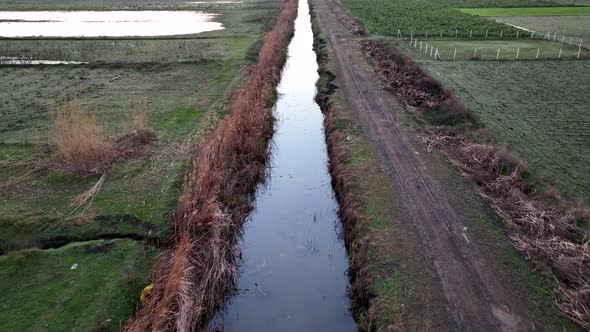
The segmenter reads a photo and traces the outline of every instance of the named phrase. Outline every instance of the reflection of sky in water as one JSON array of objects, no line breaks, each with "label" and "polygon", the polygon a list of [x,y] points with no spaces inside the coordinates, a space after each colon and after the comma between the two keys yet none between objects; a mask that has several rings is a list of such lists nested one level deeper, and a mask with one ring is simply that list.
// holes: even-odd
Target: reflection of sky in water
[{"label": "reflection of sky in water", "polygon": [[223,29],[222,23],[212,21],[216,15],[197,11],[24,11],[20,12],[8,11],[0,12],[0,37],[23,37],[40,36],[63,37],[91,37],[108,36],[112,37],[133,36],[157,36],[190,34]]},{"label": "reflection of sky in water", "polygon": [[241,247],[243,260],[238,281],[238,295],[233,298],[224,312],[219,315],[213,324],[223,325],[225,332],[292,331],[336,331],[341,332],[356,331],[356,327],[348,308],[350,302],[346,294],[347,282],[346,270],[348,266],[345,249],[336,231],[339,226],[336,201],[330,184],[331,180],[327,164],[328,160],[323,129],[323,114],[314,99],[318,77],[316,55],[312,48],[313,40],[308,4],[301,0],[295,27],[295,34],[289,46],[288,57],[278,88],[278,98],[274,114],[277,119],[272,143],[270,167],[270,178],[266,184],[257,188],[255,209],[246,223]]}]

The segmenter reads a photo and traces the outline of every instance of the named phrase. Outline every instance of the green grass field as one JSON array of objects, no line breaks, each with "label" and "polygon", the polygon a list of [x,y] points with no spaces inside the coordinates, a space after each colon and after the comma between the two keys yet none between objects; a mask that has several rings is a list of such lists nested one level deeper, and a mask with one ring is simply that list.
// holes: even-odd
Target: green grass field
[{"label": "green grass field", "polygon": [[[467,39],[445,40],[427,40],[421,41],[419,37],[417,47],[410,47],[409,42],[404,42],[397,40],[393,42],[403,48],[413,57],[420,60],[431,59],[430,52],[425,50],[428,44],[428,50],[432,47],[439,50],[440,60],[452,60],[456,50],[455,60],[502,60],[517,60],[517,52],[518,54],[518,60],[537,59],[537,50],[539,60],[546,59],[558,59],[561,51],[561,59],[577,59],[579,49],[577,44],[571,46],[566,43],[562,44],[561,43],[537,39],[527,39],[525,34],[525,38],[517,40],[512,39],[508,40],[471,40]],[[580,59],[590,59],[590,52],[587,48],[580,50]],[[500,51],[499,56],[497,52],[499,47]]]},{"label": "green grass field", "polygon": [[[144,239],[151,243],[163,243],[171,233],[170,219],[180,193],[189,161],[203,128],[214,126],[226,113],[230,94],[240,81],[243,66],[256,60],[257,44],[279,10],[277,1],[253,2],[232,6],[208,5],[227,29],[179,38],[53,39],[0,40],[0,56],[31,56],[37,59],[86,61],[85,65],[32,65],[22,66],[0,65],[0,160],[0,301],[1,330],[20,331],[115,330],[132,314],[154,258],[155,248],[144,249]],[[45,147],[53,142],[51,119],[58,105],[68,99],[75,98],[104,125],[106,134],[112,139],[128,133],[134,98],[147,97],[147,126],[155,131],[156,138],[139,157],[116,163],[102,188],[87,209],[74,210],[70,200],[92,187],[99,178],[93,177],[83,179],[55,168],[33,173],[39,163],[54,158]],[[185,2],[151,3],[96,1],[39,2],[38,6],[0,0],[0,9],[16,8],[77,9],[124,7],[143,9],[161,6],[186,6]],[[90,249],[100,238],[115,238],[107,251]],[[75,263],[80,265],[76,271],[68,269]]]},{"label": "green grass field", "polygon": [[[151,263],[156,253],[155,249],[145,248],[141,242],[119,239],[117,240],[81,242],[75,243],[56,249],[41,250],[32,249],[0,256],[0,291],[1,295],[0,316],[2,323],[1,331],[62,331],[66,330],[81,331],[118,331],[122,321],[133,313],[140,293],[145,284],[147,273],[151,267]],[[78,264],[76,269],[71,269],[74,264]]]},{"label": "green grass field", "polygon": [[590,63],[586,61],[552,61],[495,62],[476,61],[466,62],[451,62],[439,61],[422,63],[434,76],[455,91],[459,98],[476,114],[478,119],[499,138],[499,143],[507,146],[522,157],[534,174],[541,176],[549,183],[555,184],[558,190],[568,198],[590,202],[590,144],[590,114],[587,109],[589,101],[587,92],[590,85],[590,78],[582,73],[590,71]]},{"label": "green grass field", "polygon": [[524,7],[520,8],[516,7],[508,8],[462,8],[461,11],[472,15],[485,16],[559,16],[563,15],[567,16],[584,15],[590,15],[590,7],[573,7]]},{"label": "green grass field", "polygon": [[590,16],[511,16],[505,17],[493,17],[490,19],[495,19],[504,22],[522,27],[543,33],[550,32],[557,32],[560,39],[562,34],[566,36],[565,41],[569,43],[570,38],[572,38],[572,43],[578,45],[580,39],[582,39],[582,45],[588,45],[590,42]]}]

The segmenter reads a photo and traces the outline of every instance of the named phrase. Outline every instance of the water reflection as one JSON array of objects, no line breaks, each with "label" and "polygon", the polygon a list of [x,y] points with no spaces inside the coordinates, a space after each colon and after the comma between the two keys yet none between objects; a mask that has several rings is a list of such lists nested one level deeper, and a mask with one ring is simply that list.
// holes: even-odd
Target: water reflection
[{"label": "water reflection", "polygon": [[186,34],[190,34],[223,29],[222,23],[212,21],[216,15],[198,11],[0,11],[0,37],[32,37],[36,36],[53,37],[96,37],[105,36],[112,37],[135,36],[162,36]]},{"label": "water reflection", "polygon": [[65,65],[69,64],[74,65],[83,64],[87,64],[87,62],[72,61],[60,60],[38,60],[29,58],[9,57],[4,57],[0,56],[0,65]]},{"label": "water reflection", "polygon": [[349,299],[346,294],[347,282],[347,262],[346,253],[335,229],[339,224],[337,206],[331,186],[327,165],[328,160],[323,131],[323,115],[314,100],[316,92],[315,84],[318,78],[316,56],[312,48],[313,38],[308,5],[305,0],[300,0],[298,17],[295,24],[295,34],[289,46],[288,57],[278,89],[279,95],[275,111],[277,121],[273,138],[273,154],[271,162],[271,177],[265,187],[258,190],[256,200],[256,208],[246,225],[242,247],[243,261],[238,282],[239,291],[223,315],[215,320],[223,326],[225,331],[356,331],[356,326],[348,309]]}]

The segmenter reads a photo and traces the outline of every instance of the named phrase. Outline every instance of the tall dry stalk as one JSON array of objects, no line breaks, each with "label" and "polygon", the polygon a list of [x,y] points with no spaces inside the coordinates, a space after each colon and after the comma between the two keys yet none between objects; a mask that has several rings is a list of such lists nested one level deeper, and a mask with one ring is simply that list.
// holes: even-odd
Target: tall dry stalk
[{"label": "tall dry stalk", "polygon": [[148,101],[147,96],[141,96],[133,98],[133,110],[131,115],[130,124],[132,130],[143,131],[147,130],[147,115]]},{"label": "tall dry stalk", "polygon": [[58,107],[53,120],[54,136],[56,146],[59,157],[66,167],[79,174],[84,175],[98,173],[97,169],[109,155],[111,147],[106,138],[103,128],[96,120],[95,116],[86,111],[78,100],[74,99],[63,104]]}]

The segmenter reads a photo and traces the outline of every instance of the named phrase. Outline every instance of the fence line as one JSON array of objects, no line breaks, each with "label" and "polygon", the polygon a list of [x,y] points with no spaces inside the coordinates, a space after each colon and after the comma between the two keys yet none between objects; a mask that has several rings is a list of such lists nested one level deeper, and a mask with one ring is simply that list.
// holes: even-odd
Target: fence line
[{"label": "fence line", "polygon": [[[480,37],[486,39],[492,39],[496,38],[503,39],[520,39],[524,38],[554,41],[570,45],[577,43],[579,47],[586,48],[590,50],[590,46],[583,45],[583,38],[559,33],[554,31],[548,31],[543,34],[533,30],[514,29],[517,31],[513,34],[506,34],[503,29],[496,35],[492,34],[487,28],[485,31],[474,31],[472,28],[469,32],[458,30],[460,29],[447,30],[441,29],[437,37],[436,31],[433,35],[428,29],[421,33],[417,30],[412,29],[405,32],[401,29],[397,29],[397,37],[402,38],[409,38],[412,40],[420,36],[427,38],[430,36],[432,38],[453,38],[462,39],[467,38],[472,39]],[[530,31],[530,36],[520,33],[523,31]]]},{"label": "fence line", "polygon": [[[443,60],[440,50],[432,45],[430,45],[426,42],[421,40],[419,42],[417,38],[410,37],[410,41],[409,46],[419,50],[420,53],[424,48],[424,54],[429,57],[435,60]],[[515,52],[514,59],[517,60],[521,59],[521,48],[517,47]],[[495,59],[500,61],[500,55],[503,54],[501,46],[496,49],[496,54]],[[453,50],[453,56],[445,60],[450,60],[457,61],[457,50],[456,46]],[[577,53],[572,56],[580,60],[582,48],[579,45]],[[478,48],[474,48],[473,55],[471,59],[481,59],[478,56]],[[557,59],[561,59],[563,54],[563,47],[561,47],[557,53]],[[536,53],[534,58],[539,60],[540,52],[540,48],[537,48]],[[512,48],[507,48],[509,55]],[[507,59],[505,56],[502,60]],[[526,57],[523,59],[527,59]]]}]

